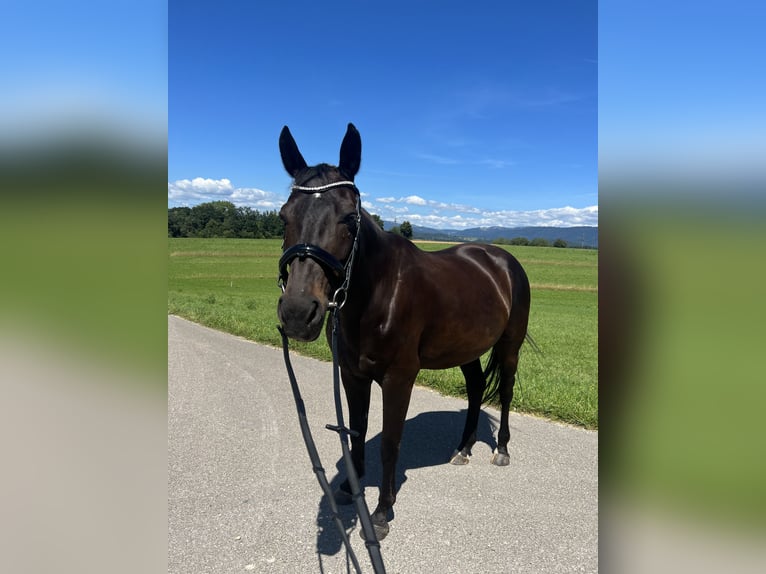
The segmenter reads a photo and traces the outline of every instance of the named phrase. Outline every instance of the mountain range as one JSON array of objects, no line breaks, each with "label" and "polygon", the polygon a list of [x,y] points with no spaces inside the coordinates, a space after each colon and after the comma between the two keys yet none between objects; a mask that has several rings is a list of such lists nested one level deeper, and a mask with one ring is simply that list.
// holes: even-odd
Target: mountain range
[{"label": "mountain range", "polygon": [[[542,238],[552,243],[557,239],[563,239],[569,247],[598,248],[598,227],[590,226],[568,227],[545,227],[541,226],[512,228],[496,226],[461,229],[438,229],[413,225],[413,239],[420,240],[449,241],[475,241],[488,243],[500,238],[509,239],[524,237],[531,241],[536,238]],[[384,220],[384,228],[389,231],[396,223]]]}]

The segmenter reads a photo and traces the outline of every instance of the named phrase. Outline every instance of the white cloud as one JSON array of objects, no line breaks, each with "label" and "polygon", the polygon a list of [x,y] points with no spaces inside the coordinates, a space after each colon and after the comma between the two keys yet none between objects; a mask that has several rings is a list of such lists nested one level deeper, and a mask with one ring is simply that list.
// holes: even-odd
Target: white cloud
[{"label": "white cloud", "polygon": [[246,206],[271,209],[279,209],[284,202],[284,199],[272,193],[255,188],[237,188],[232,192],[230,200],[236,205],[241,206]]},{"label": "white cloud", "polygon": [[426,205],[427,201],[424,199],[416,195],[412,195],[403,199],[404,202],[408,204],[417,205]]},{"label": "white cloud", "polygon": [[386,220],[400,221],[406,219],[415,225],[446,229],[459,229],[496,226],[511,227],[538,226],[562,227],[585,226],[598,226],[598,205],[577,208],[569,206],[542,210],[521,211],[501,210],[483,210],[469,205],[439,202],[425,199],[419,196],[408,196],[398,198],[388,197],[366,202],[365,208],[377,214]]},{"label": "white cloud", "polygon": [[223,179],[217,180],[206,178],[197,177],[191,180],[187,179],[179,180],[169,185],[169,191],[172,187],[177,194],[223,194],[230,193],[233,188],[229,179]]},{"label": "white cloud", "polygon": [[485,221],[478,226],[498,225],[508,227],[538,226],[561,227],[586,226],[598,226],[598,206],[590,206],[582,208],[576,208],[569,206],[544,210],[522,211],[488,211],[482,212],[480,220]]},{"label": "white cloud", "polygon": [[191,206],[212,201],[230,201],[236,205],[268,210],[278,209],[284,202],[285,198],[274,193],[254,188],[236,188],[228,178],[216,179],[197,177],[193,179],[183,179],[168,183],[168,203],[170,207],[185,206]]}]

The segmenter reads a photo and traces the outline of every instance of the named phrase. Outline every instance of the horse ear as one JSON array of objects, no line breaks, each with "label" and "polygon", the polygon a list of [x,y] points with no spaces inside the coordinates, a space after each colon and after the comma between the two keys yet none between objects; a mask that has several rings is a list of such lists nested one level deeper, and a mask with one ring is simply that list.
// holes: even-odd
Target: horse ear
[{"label": "horse ear", "polygon": [[357,173],[359,169],[361,161],[361,138],[359,132],[351,122],[349,124],[340,149],[340,156],[339,169],[348,177],[352,180]]},{"label": "horse ear", "polygon": [[284,126],[281,132],[279,140],[279,146],[283,165],[288,173],[294,178],[298,172],[308,167],[296,144],[287,126]]}]

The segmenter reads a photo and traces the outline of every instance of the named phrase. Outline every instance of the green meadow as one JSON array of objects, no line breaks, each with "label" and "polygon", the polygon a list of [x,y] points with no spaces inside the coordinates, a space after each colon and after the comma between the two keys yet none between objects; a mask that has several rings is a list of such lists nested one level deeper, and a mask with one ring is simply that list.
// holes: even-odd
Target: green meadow
[{"label": "green meadow", "polygon": [[[517,246],[503,246],[518,258],[527,271],[532,289],[532,303],[529,332],[542,351],[539,355],[528,345],[523,346],[512,408],[517,411],[531,413],[589,428],[598,428],[598,367],[597,338],[598,316],[598,251],[588,250]],[[278,260],[281,253],[281,240],[169,238],[168,312],[217,329],[273,346],[282,345],[277,326],[276,306],[280,292],[276,282]],[[464,382],[460,370],[456,368],[442,371],[421,371],[417,383],[454,396],[464,396]],[[309,344],[291,342],[291,350],[324,360],[332,360],[324,336]],[[443,243],[418,243],[420,248],[430,251],[445,248]]]}]

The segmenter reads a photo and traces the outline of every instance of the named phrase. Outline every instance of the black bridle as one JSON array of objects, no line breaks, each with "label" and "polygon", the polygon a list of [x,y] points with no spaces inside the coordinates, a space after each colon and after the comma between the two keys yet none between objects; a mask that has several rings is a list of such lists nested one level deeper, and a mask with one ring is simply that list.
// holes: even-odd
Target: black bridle
[{"label": "black bridle", "polygon": [[[333,386],[337,425],[326,424],[326,428],[338,433],[352,497],[361,525],[373,569],[376,574],[386,574],[378,541],[360,483],[352,461],[348,440],[348,436],[357,436],[356,432],[345,427],[341,400],[338,352],[339,312],[345,303],[361,230],[361,200],[359,191],[352,181],[342,181],[319,187],[293,186],[292,190],[310,194],[318,194],[342,186],[351,186],[355,192],[357,201],[356,212],[357,224],[352,248],[344,264],[326,250],[312,244],[301,243],[284,250],[279,262],[279,285],[283,292],[288,278],[287,268],[292,260],[310,258],[318,262],[325,270],[334,285],[342,279],[342,284],[336,289],[328,307],[331,311],[332,328],[331,345],[333,360]],[[341,520],[335,499],[317,451],[309,426],[304,405],[289,357],[288,339],[283,329],[277,326],[282,338],[284,359],[299,419],[302,434],[315,475],[330,505],[332,517],[356,571],[361,574],[361,569]]]},{"label": "black bridle", "polygon": [[354,190],[356,197],[356,228],[352,248],[344,264],[323,248],[316,245],[307,243],[299,243],[283,251],[279,261],[279,274],[278,283],[283,292],[289,276],[288,265],[297,258],[302,261],[309,257],[321,265],[330,279],[331,285],[341,285],[335,291],[329,305],[329,308],[342,307],[345,302],[350,281],[354,258],[358,248],[361,222],[361,198],[359,190],[352,181],[340,181],[317,187],[292,186],[292,190],[307,194],[318,195],[339,187],[350,187]]}]

